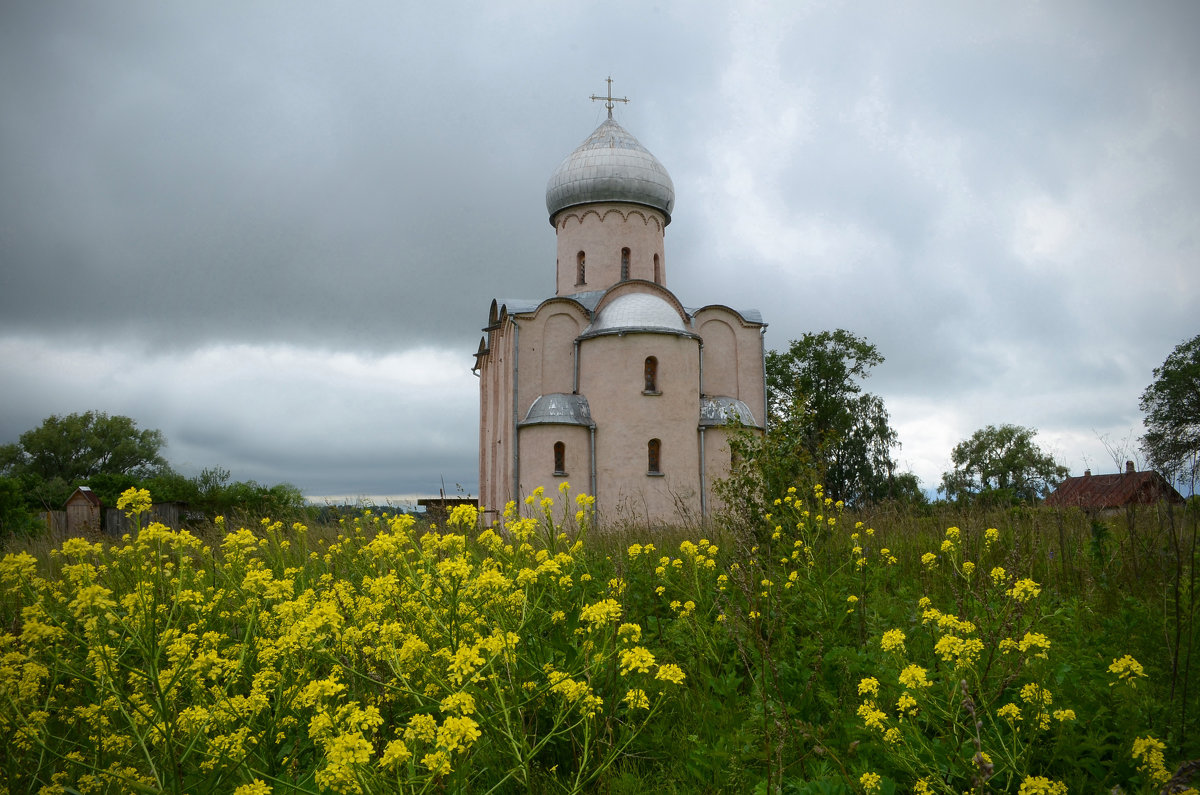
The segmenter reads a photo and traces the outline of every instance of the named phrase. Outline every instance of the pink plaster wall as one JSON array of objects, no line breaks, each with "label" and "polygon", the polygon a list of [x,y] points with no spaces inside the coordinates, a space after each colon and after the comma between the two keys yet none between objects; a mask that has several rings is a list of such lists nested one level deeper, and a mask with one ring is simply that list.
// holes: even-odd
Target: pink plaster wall
[{"label": "pink plaster wall", "polygon": [[[699,342],[694,338],[658,333],[629,333],[622,335],[608,335],[582,340],[580,348],[580,392],[587,396],[596,425],[597,509],[601,522],[625,515],[633,519],[663,521],[677,516],[676,499],[682,499],[699,514],[699,460],[697,430],[699,399]],[[653,355],[659,360],[658,379],[659,395],[643,395],[645,357]],[[654,437],[662,440],[661,476],[647,475],[647,442]]]},{"label": "pink plaster wall", "polygon": [[[621,249],[630,248],[630,278],[654,281],[654,255],[659,257],[659,284],[666,284],[666,268],[664,246],[664,217],[658,212],[635,205],[605,203],[564,210],[554,219],[557,237],[557,294],[564,295],[593,290],[605,289],[621,281]],[[577,283],[577,255],[582,250],[586,255],[586,284]]]},{"label": "pink plaster wall", "polygon": [[726,307],[714,305],[698,310],[694,317],[694,323],[705,344],[704,355],[704,391],[706,395],[735,397],[746,404],[761,427],[765,419],[764,408],[765,386],[763,367],[763,339],[760,325],[744,323],[739,315]]},{"label": "pink plaster wall", "polygon": [[[520,468],[520,499],[529,494],[539,486],[544,488],[547,495],[559,502],[557,487],[564,481],[570,481],[573,493],[590,492],[589,428],[573,425],[541,424],[523,427],[519,430],[521,447]],[[565,456],[566,476],[555,476],[554,471],[554,443],[562,440],[565,446]]]},{"label": "pink plaster wall", "polygon": [[[489,353],[480,359],[480,422],[480,500],[485,509],[501,511],[511,490],[512,460],[512,388],[510,367],[512,336],[511,321],[506,318],[497,328],[489,332]],[[491,513],[484,520],[495,518]]]}]

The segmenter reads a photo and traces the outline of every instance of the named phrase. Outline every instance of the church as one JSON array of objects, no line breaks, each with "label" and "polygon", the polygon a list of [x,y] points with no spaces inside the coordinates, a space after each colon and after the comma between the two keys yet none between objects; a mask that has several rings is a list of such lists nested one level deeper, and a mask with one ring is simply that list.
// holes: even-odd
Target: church
[{"label": "church", "polygon": [[766,419],[764,322],[756,310],[736,310],[717,302],[693,309],[682,305],[667,285],[668,261],[663,241],[675,204],[674,186],[663,164],[613,118],[614,101],[610,86],[606,102],[609,117],[553,171],[546,189],[547,210],[557,238],[554,294],[544,298],[493,301],[473,369],[480,379],[479,497],[487,521],[498,517],[510,499],[519,503],[539,486],[558,500],[557,487],[569,479],[572,492],[594,495],[598,523],[670,523],[707,518],[719,506],[712,485],[729,473],[733,457],[728,442],[730,421],[762,430]]}]

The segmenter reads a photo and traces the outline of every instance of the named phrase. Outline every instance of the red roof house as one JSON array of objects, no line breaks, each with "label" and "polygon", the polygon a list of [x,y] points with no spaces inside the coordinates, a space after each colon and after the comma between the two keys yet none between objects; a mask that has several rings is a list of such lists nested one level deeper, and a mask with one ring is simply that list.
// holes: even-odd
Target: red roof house
[{"label": "red roof house", "polygon": [[1127,461],[1125,473],[1098,475],[1092,475],[1089,469],[1082,477],[1071,477],[1062,482],[1055,491],[1046,498],[1045,505],[1053,507],[1077,507],[1087,510],[1110,510],[1138,504],[1155,504],[1164,500],[1174,503],[1183,503],[1184,499],[1168,481],[1155,471],[1136,471],[1132,461]]}]

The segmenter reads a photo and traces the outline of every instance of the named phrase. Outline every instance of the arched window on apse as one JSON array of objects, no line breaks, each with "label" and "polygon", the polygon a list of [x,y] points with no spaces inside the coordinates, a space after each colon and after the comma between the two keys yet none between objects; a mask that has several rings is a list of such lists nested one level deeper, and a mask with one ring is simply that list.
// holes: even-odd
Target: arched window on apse
[{"label": "arched window on apse", "polygon": [[631,253],[629,248],[623,248],[621,252],[621,280],[628,280],[630,277],[630,257]]},{"label": "arched window on apse", "polygon": [[658,367],[657,357],[652,356],[645,358],[644,369],[644,393],[658,394],[659,392],[657,385]]},{"label": "arched window on apse", "polygon": [[566,475],[565,464],[565,445],[561,440],[554,444],[553,450],[554,458],[554,475]]},{"label": "arched window on apse", "polygon": [[661,441],[656,438],[650,440],[647,445],[648,465],[648,474],[661,474]]},{"label": "arched window on apse", "polygon": [[654,281],[657,284],[662,284],[660,262],[659,254],[655,253],[653,259]]},{"label": "arched window on apse", "polygon": [[577,285],[581,285],[586,283],[585,253],[583,251],[579,251],[577,255]]}]

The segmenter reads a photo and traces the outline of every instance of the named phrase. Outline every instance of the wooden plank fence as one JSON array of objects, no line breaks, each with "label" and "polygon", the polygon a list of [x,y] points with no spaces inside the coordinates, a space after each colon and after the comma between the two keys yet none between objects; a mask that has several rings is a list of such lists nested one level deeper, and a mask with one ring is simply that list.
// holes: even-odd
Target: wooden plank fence
[{"label": "wooden plank fence", "polygon": [[[148,517],[143,517],[144,524],[159,522],[175,530],[180,530],[188,508],[185,503],[171,502],[152,505]],[[103,532],[107,535],[118,538],[127,533],[134,533],[134,520],[125,516],[124,512],[115,508],[104,508],[103,513]],[[68,512],[60,510],[41,513],[40,517],[46,528],[47,533],[51,538],[68,537]],[[94,532],[97,528],[88,528]]]},{"label": "wooden plank fence", "polygon": [[[176,531],[181,529],[181,520],[186,509],[184,504],[176,502],[153,504],[148,517],[143,517],[143,525],[153,522],[158,522],[167,526]],[[113,508],[105,508],[104,529],[107,534],[118,537],[126,533],[133,533],[135,528],[133,520],[125,515],[123,511]]]}]

